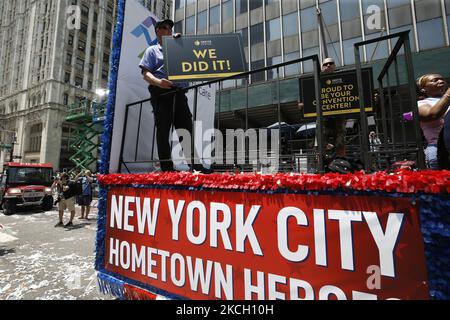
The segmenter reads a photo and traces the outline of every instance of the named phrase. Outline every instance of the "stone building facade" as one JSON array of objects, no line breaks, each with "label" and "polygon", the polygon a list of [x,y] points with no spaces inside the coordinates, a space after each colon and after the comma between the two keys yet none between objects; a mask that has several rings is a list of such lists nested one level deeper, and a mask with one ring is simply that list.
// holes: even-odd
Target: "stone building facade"
[{"label": "stone building facade", "polygon": [[[69,158],[72,153],[69,146],[73,136],[73,126],[65,121],[69,106],[84,99],[91,101],[98,99],[96,92],[107,88],[113,31],[116,19],[117,0],[1,0],[0,5],[0,145],[13,145],[13,155],[16,161],[41,163],[45,162],[52,163],[56,171],[72,167]],[[153,12],[155,8],[158,17],[163,18],[169,17],[171,1],[145,0],[138,0]],[[4,162],[10,161],[11,151],[5,148],[0,150],[0,172]]]}]

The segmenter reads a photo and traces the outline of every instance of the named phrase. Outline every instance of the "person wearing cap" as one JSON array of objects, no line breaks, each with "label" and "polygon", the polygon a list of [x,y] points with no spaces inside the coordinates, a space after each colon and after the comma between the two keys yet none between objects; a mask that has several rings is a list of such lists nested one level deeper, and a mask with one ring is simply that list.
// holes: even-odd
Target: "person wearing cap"
[{"label": "person wearing cap", "polygon": [[[73,227],[73,220],[75,216],[75,197],[76,189],[74,181],[71,181],[68,173],[64,172],[54,181],[51,187],[52,190],[56,189],[58,193],[58,198],[57,202],[58,204],[59,218],[59,222],[54,227],[63,227],[69,228]],[[63,218],[65,209],[68,209],[70,212],[70,219],[68,223],[64,225],[63,222]]]},{"label": "person wearing cap", "polygon": [[[326,149],[330,150],[334,148],[336,153],[336,157],[345,158],[346,154],[345,144],[346,126],[346,119],[341,117],[327,116],[324,120],[324,136],[326,143]],[[321,70],[322,74],[330,74],[336,71],[336,65],[334,59],[330,58],[325,58],[322,63]]]},{"label": "person wearing cap", "polygon": [[[158,154],[160,161],[161,171],[174,171],[174,165],[171,156],[171,147],[169,141],[170,131],[173,124],[176,129],[184,129],[192,134],[192,115],[190,111],[187,98],[183,89],[189,85],[185,82],[172,83],[168,78],[164,63],[163,50],[163,36],[173,36],[175,39],[181,36],[179,33],[173,34],[172,31],[174,24],[173,20],[167,19],[154,24],[158,43],[147,48],[143,57],[139,65],[141,69],[144,79],[149,85],[149,91],[151,95],[151,102],[154,114],[156,129],[156,135]],[[201,166],[194,166],[195,169],[206,173],[207,170]]]}]

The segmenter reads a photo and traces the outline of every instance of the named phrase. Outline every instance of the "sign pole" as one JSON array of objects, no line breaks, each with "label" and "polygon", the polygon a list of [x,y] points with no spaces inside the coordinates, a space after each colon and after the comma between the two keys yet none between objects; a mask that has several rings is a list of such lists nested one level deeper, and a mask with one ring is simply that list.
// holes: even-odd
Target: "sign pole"
[{"label": "sign pole", "polygon": [[315,55],[313,60],[314,74],[314,89],[316,100],[316,115],[317,113],[316,122],[316,136],[318,152],[318,170],[320,174],[324,173],[324,154],[325,150],[323,141],[322,128],[323,119],[322,106],[322,101],[320,93],[321,93],[321,84],[319,72],[320,68],[319,60],[317,55]]},{"label": "sign pole", "polygon": [[196,132],[195,127],[195,123],[197,116],[197,102],[198,88],[197,86],[194,90],[194,101],[193,110],[192,127],[191,146],[191,169],[193,170],[195,162],[195,136]]},{"label": "sign pole", "polygon": [[360,110],[361,132],[362,136],[361,139],[362,159],[363,157],[364,168],[367,172],[369,169],[369,156],[368,151],[369,153],[368,147],[369,143],[368,139],[367,116],[366,116],[364,96],[362,76],[361,63],[360,52],[359,47],[355,46],[355,62],[357,74],[357,79],[359,95]]}]

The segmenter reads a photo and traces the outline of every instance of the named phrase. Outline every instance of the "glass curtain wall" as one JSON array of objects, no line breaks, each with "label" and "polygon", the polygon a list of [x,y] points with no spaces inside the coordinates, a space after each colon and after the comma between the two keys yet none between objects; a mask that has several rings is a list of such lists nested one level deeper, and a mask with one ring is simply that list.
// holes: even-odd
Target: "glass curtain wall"
[{"label": "glass curtain wall", "polygon": [[[234,32],[241,34],[244,44],[244,50],[249,67],[253,69],[288,61],[313,54],[320,54],[316,5],[320,6],[325,26],[324,35],[327,45],[328,56],[334,58],[340,68],[354,64],[354,43],[401,31],[411,30],[410,37],[411,47],[414,52],[429,50],[448,46],[450,26],[450,0],[291,0],[284,1],[276,0],[209,0],[205,6],[201,6],[193,0],[176,0],[174,10],[176,31],[184,30],[185,34],[227,33]],[[391,40],[365,46],[362,57],[363,61],[374,61],[386,58],[396,40]],[[285,77],[298,76],[301,71],[300,64],[285,67],[281,75]],[[259,82],[276,78],[276,70],[252,76],[252,82]],[[313,72],[312,63],[303,63],[303,72]],[[237,81],[230,81],[223,85],[226,87],[234,85]],[[245,83],[239,79],[238,85]]]}]

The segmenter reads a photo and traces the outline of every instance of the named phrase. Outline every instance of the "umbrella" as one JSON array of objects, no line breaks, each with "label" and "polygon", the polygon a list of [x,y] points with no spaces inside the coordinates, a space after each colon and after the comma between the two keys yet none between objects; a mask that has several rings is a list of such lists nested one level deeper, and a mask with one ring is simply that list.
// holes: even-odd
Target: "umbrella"
[{"label": "umbrella", "polygon": [[296,133],[298,136],[311,137],[315,135],[316,125],[315,121],[311,123],[308,123],[301,126],[300,127],[296,132]]},{"label": "umbrella", "polygon": [[280,127],[280,126],[282,127],[291,126],[285,122],[280,122],[282,123],[277,122],[267,127],[269,129],[275,129]]},{"label": "umbrella", "polygon": [[306,124],[305,124],[300,127],[297,131],[297,134],[304,132],[302,131],[315,130],[316,126],[316,123],[314,122]]}]

